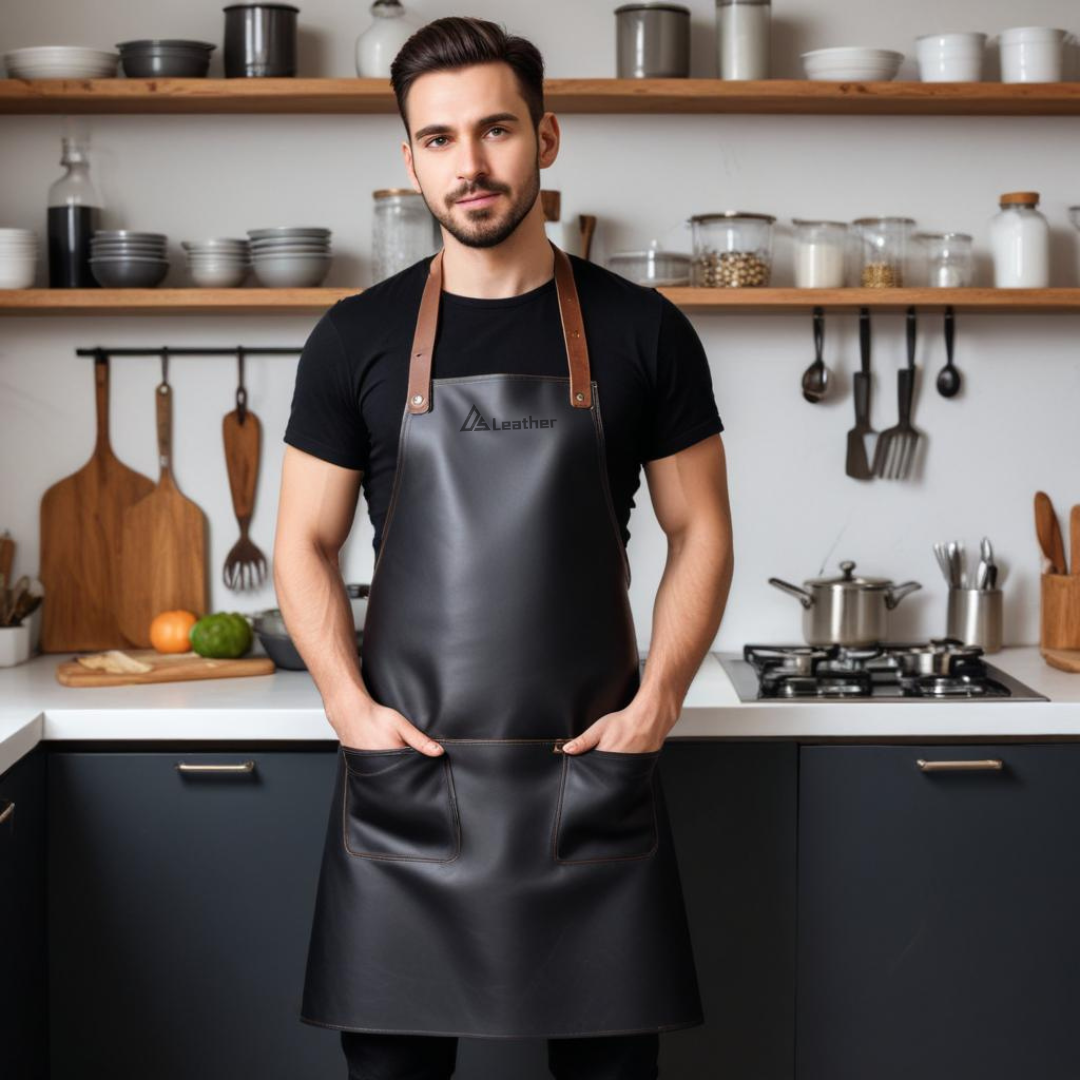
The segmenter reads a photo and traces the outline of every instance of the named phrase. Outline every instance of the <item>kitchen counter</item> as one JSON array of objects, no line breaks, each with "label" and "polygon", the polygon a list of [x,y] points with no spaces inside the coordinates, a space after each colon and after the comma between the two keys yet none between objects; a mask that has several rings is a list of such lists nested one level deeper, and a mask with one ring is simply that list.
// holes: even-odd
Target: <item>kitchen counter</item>
[{"label": "kitchen counter", "polygon": [[[55,665],[71,654],[49,654],[0,671],[0,773],[6,770],[42,740],[317,740],[336,741],[309,673],[279,670],[271,675],[135,686],[70,688],[56,682]],[[896,741],[941,739],[1080,738],[1080,678],[1045,665],[1036,646],[1006,648],[986,659],[1046,697],[1050,701],[813,700],[742,702],[714,652],[707,655],[689,690],[681,716],[668,738]]]}]

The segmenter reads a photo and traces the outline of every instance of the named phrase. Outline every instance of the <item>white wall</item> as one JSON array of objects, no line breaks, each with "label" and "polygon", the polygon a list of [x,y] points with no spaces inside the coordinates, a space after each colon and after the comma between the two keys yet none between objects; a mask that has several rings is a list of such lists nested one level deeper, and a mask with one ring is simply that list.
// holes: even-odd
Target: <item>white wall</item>
[{"label": "white wall", "polygon": [[[920,326],[921,383],[913,422],[926,435],[916,477],[906,482],[855,482],[844,475],[845,432],[852,422],[849,372],[859,363],[855,316],[828,318],[826,348],[836,394],[816,407],[802,401],[798,380],[813,354],[809,317],[693,316],[710,357],[728,453],[736,539],[736,580],[716,647],[800,640],[799,606],[765,583],[770,574],[798,582],[854,558],[861,572],[924,583],[895,613],[893,639],[943,634],[945,591],[930,546],[935,539],[992,537],[1005,579],[1007,644],[1034,643],[1038,637],[1038,563],[1031,509],[1034,490],[1048,491],[1064,523],[1070,502],[1080,501],[1080,436],[1075,415],[1080,379],[1076,316],[958,316],[957,360],[966,381],[961,396],[946,402],[932,387],[944,359],[940,316],[925,316]],[[543,184],[563,190],[564,207],[601,216],[594,258],[659,239],[664,247],[689,250],[688,215],[729,208],[770,212],[784,225],[794,216],[849,219],[876,213],[909,214],[924,228],[975,233],[982,283],[988,284],[986,225],[1003,190],[1038,189],[1054,230],[1054,284],[1080,284],[1078,242],[1065,208],[1080,201],[1080,118],[608,117],[566,115],[561,156]],[[92,138],[92,170],[107,205],[105,225],[166,232],[174,265],[166,284],[185,284],[180,241],[281,223],[331,226],[337,259],[327,285],[367,285],[373,189],[408,184],[399,151],[402,129],[398,117],[104,116],[80,121]],[[10,528],[19,545],[16,572],[37,572],[39,498],[48,485],[81,467],[93,448],[93,361],[74,356],[74,348],[93,345],[302,344],[315,317],[187,316],[0,320],[0,528]],[[173,360],[176,480],[211,519],[212,606],[248,611],[274,605],[273,591],[233,595],[220,583],[223,559],[236,538],[220,435],[221,417],[233,407],[236,365],[229,357]],[[794,1],[775,5],[774,75],[797,76],[799,51],[834,44],[868,44],[911,52],[915,35],[948,28],[996,32],[1017,22],[1016,5],[999,0],[915,0],[902,6],[861,0]],[[4,12],[0,49],[67,42],[106,48],[131,38],[180,36],[222,42],[221,10],[170,5],[161,0],[83,5],[67,0],[40,0]],[[614,3],[475,1],[463,9],[417,0],[408,6],[424,19],[457,13],[493,18],[540,46],[552,77],[614,75]],[[45,230],[46,188],[57,176],[63,117],[0,117],[0,224]],[[293,357],[248,360],[249,406],[261,417],[266,435],[252,535],[270,556],[284,433],[295,369]],[[153,393],[161,368],[155,359],[115,359],[112,363],[112,444],[124,462],[156,476]],[[369,23],[364,4],[308,0],[301,11],[300,75],[351,76],[354,37]],[[649,645],[653,599],[665,551],[643,481],[631,527],[634,608],[642,647]],[[903,315],[875,317],[873,424],[880,430],[895,420],[894,370],[904,362]],[[343,561],[347,581],[370,579],[371,532],[363,503]],[[694,75],[714,75],[711,4],[694,0]],[[1068,0],[1029,0],[1022,22],[1080,29],[1080,14]],[[791,282],[789,238],[777,239],[775,284]],[[210,75],[221,74],[220,46]]]}]

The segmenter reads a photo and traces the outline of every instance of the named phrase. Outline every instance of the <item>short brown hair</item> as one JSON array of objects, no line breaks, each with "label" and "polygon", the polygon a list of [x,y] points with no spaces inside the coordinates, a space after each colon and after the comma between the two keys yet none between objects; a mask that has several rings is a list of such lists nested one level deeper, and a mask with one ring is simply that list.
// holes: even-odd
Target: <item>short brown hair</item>
[{"label": "short brown hair", "polygon": [[491,21],[465,16],[451,16],[437,19],[421,27],[404,44],[391,64],[391,83],[407,133],[409,129],[405,108],[407,95],[412,83],[423,74],[486,63],[503,62],[510,66],[515,75],[521,95],[527,104],[534,128],[538,127],[545,110],[543,98],[544,62],[539,50],[525,38],[509,35],[503,27]]}]

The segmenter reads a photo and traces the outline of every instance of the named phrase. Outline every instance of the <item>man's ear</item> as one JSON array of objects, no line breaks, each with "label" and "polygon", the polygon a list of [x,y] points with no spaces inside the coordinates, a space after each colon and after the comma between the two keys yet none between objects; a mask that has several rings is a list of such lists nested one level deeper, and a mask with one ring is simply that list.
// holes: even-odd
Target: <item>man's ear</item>
[{"label": "man's ear", "polygon": [[403,141],[402,146],[403,157],[408,174],[414,187],[419,191],[420,187],[413,168],[411,147],[408,141]]}]

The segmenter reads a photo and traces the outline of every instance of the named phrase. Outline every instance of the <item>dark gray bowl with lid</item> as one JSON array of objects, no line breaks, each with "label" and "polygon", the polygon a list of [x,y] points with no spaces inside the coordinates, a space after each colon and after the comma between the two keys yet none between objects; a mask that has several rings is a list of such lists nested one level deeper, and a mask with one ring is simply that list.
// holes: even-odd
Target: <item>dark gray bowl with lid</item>
[{"label": "dark gray bowl with lid", "polygon": [[165,77],[205,77],[209,67],[211,53],[217,46],[212,43],[180,39],[141,39],[116,44],[121,56],[121,66],[126,76],[136,78]]}]

